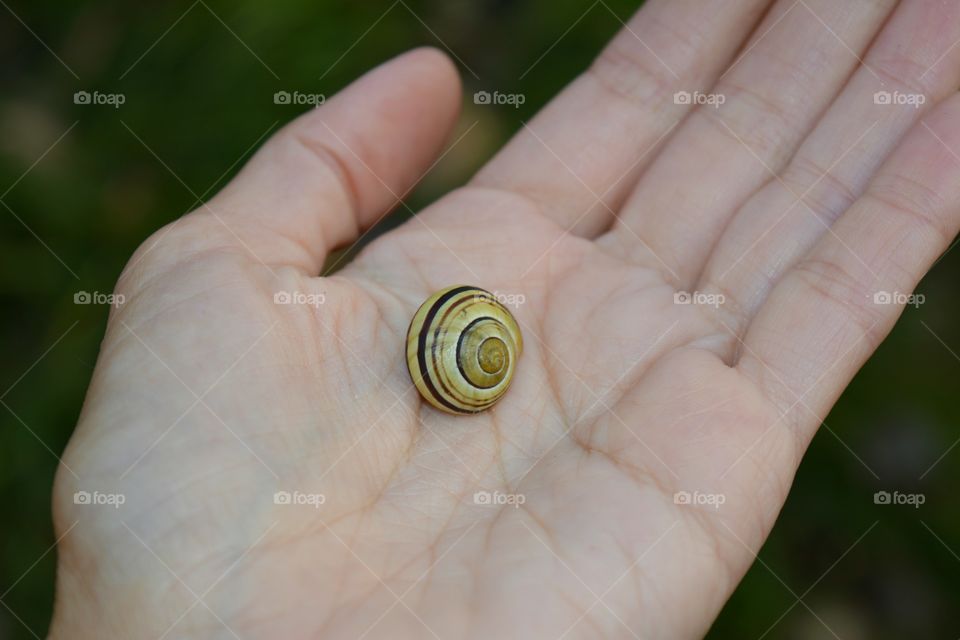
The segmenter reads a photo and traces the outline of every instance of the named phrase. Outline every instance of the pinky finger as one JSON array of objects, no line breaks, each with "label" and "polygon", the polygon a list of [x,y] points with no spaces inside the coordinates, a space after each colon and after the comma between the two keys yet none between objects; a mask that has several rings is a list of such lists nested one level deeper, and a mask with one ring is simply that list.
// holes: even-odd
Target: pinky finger
[{"label": "pinky finger", "polygon": [[863,196],[837,221],[804,259],[783,277],[753,321],[743,341],[738,366],[778,406],[788,424],[797,427],[802,443],[810,438],[843,389],[892,328],[918,282],[950,244],[960,228],[960,95],[953,95],[911,130],[873,179]]}]

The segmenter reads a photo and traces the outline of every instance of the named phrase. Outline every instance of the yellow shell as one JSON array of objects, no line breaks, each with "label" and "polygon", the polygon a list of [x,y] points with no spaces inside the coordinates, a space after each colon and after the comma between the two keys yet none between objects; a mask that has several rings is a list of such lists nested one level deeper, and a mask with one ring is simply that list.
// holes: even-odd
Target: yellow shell
[{"label": "yellow shell", "polygon": [[473,286],[454,286],[436,292],[423,303],[414,316],[408,329],[406,354],[408,371],[421,396],[437,409],[454,414],[468,414],[483,411],[498,401],[506,391],[512,379],[522,348],[522,339],[519,327],[510,312],[489,292]]}]

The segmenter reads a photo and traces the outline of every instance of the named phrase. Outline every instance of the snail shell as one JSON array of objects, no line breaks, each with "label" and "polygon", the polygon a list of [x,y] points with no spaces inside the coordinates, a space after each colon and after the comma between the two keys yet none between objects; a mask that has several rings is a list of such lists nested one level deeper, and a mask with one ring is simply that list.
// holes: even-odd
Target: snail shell
[{"label": "snail shell", "polygon": [[469,414],[483,411],[498,401],[506,391],[512,379],[518,359],[522,351],[522,338],[518,325],[509,311],[489,292],[473,286],[454,286],[436,292],[422,304],[412,319],[407,335],[407,364],[410,375],[422,397],[433,406],[448,413]]}]

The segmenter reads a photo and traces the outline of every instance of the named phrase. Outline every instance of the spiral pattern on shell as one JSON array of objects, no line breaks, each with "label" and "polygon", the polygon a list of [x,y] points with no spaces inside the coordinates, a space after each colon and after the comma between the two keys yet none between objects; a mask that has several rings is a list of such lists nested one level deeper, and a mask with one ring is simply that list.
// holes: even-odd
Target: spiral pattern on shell
[{"label": "spiral pattern on shell", "polygon": [[433,406],[448,413],[469,414],[483,411],[498,401],[506,391],[512,379],[518,359],[522,351],[522,339],[518,325],[509,311],[489,292],[473,286],[455,286],[438,291],[422,304],[412,319],[407,335],[407,364],[410,375],[422,397]]}]

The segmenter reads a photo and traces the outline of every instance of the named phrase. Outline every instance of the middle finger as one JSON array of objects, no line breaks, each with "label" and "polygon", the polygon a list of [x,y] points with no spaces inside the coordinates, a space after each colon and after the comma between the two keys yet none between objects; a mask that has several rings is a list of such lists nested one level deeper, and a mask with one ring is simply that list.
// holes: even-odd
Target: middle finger
[{"label": "middle finger", "polygon": [[647,245],[679,276],[681,287],[694,283],[718,235],[742,203],[785,164],[843,86],[897,1],[893,0],[859,0],[850,3],[833,0],[780,0],[763,22],[740,57],[712,89],[695,88],[723,104],[704,104],[690,116],[639,182],[625,205],[619,222],[604,239],[618,254],[643,260]]}]

